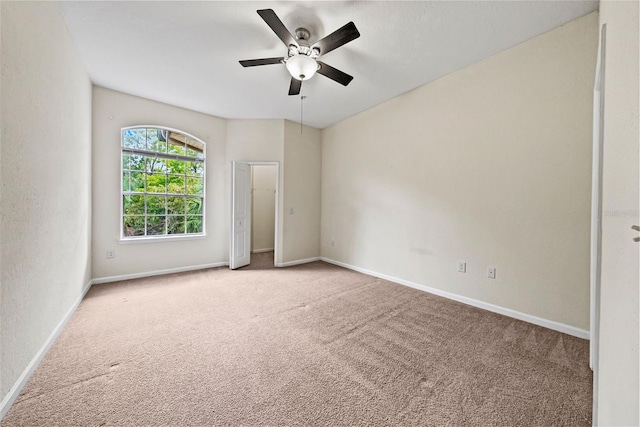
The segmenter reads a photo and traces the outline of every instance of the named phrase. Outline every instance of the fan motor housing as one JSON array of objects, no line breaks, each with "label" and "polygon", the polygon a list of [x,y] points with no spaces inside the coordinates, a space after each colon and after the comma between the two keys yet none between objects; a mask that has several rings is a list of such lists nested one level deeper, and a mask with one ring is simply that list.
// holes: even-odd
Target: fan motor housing
[{"label": "fan motor housing", "polygon": [[308,41],[310,37],[310,32],[306,28],[300,27],[295,30],[295,35],[298,41],[302,41],[306,42],[307,46],[309,44]]}]

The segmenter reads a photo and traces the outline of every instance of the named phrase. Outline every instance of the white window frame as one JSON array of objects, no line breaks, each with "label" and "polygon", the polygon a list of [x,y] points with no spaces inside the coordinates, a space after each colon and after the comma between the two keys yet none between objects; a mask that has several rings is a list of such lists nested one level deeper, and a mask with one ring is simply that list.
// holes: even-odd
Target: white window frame
[{"label": "white window frame", "polygon": [[[205,239],[207,235],[206,230],[206,162],[207,156],[206,149],[207,145],[205,141],[187,132],[174,128],[158,125],[137,125],[120,128],[120,174],[119,178],[120,182],[120,208],[119,212],[120,222],[119,242],[124,244],[135,243],[143,243],[169,241]],[[197,141],[203,145],[203,157],[202,161],[203,167],[202,218],[202,233],[153,235],[135,236],[126,236],[124,233],[124,200],[125,192],[123,186],[123,175],[124,171],[123,162],[123,157],[126,151],[134,151],[124,146],[124,131],[132,129],[142,129],[140,128],[148,129],[153,128],[181,134]],[[174,155],[168,155],[172,157],[183,159],[188,161],[193,158],[189,156]],[[185,194],[177,194],[174,196],[189,197]],[[145,204],[145,224],[146,222],[146,202]],[[146,187],[143,195],[147,195]],[[152,151],[148,154],[154,154]],[[158,195],[154,193],[150,195]],[[147,173],[145,167],[145,174]]]}]

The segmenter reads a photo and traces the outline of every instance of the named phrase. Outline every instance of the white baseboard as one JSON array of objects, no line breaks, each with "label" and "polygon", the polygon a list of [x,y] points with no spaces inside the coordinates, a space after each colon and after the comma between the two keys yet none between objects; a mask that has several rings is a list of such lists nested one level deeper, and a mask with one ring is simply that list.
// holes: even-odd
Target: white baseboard
[{"label": "white baseboard", "polygon": [[229,262],[218,262],[209,264],[181,267],[159,270],[144,272],[113,276],[98,278],[93,279],[93,284],[98,284],[114,282],[133,279],[162,275],[183,272],[218,267],[229,266]]},{"label": "white baseboard", "polygon": [[265,248],[261,249],[256,249],[251,251],[251,253],[259,253],[270,252],[274,251],[274,248]]},{"label": "white baseboard", "polygon": [[275,266],[280,267],[286,267],[298,265],[312,262],[317,261],[321,259],[320,257],[312,257],[314,258],[309,258],[305,259],[295,260],[282,263],[279,263]]},{"label": "white baseboard", "polygon": [[0,403],[0,420],[2,420],[11,407],[34,372],[55,341],[58,336],[77,308],[92,285],[94,281],[89,281],[85,286],[81,294],[72,305],[64,316],[56,326],[47,339],[6,395]]},{"label": "white baseboard", "polygon": [[554,321],[545,319],[507,308],[444,291],[395,277],[365,269],[327,258],[321,257],[322,261],[369,275],[417,289],[452,300],[506,316],[547,328],[583,339],[590,339],[590,333],[588,331]]}]

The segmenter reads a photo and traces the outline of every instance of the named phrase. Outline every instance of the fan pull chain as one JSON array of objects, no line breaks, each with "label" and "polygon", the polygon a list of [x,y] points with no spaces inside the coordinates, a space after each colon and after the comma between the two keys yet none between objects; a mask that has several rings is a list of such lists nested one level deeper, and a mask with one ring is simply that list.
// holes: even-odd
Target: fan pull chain
[{"label": "fan pull chain", "polygon": [[300,96],[301,102],[301,111],[300,120],[300,124],[301,136],[303,132],[303,102],[307,97],[303,95],[302,94],[302,89],[301,92],[301,98]]}]

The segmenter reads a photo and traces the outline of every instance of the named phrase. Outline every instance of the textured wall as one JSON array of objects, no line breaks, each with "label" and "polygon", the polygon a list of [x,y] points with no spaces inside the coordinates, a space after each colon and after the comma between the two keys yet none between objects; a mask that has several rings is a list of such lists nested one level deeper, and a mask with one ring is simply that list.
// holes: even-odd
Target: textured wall
[{"label": "textured wall", "polygon": [[2,101],[1,193],[0,206],[2,222],[0,226],[1,288],[0,299],[0,399],[4,397],[81,294],[91,278],[90,259],[91,203],[91,83],[73,45],[57,3],[41,2],[1,2],[2,34]]},{"label": "textured wall", "polygon": [[[226,131],[226,121],[215,117],[94,86],[93,107],[93,226],[93,278],[99,278],[218,263],[227,261],[228,234],[226,221],[227,215],[226,165],[224,159]],[[163,241],[120,244],[120,190],[121,128],[135,125],[159,125],[174,128],[196,136],[206,143],[206,238],[193,240]],[[115,259],[106,259],[106,250],[115,250]]]},{"label": "textured wall", "polygon": [[639,142],[639,85],[639,11],[638,2],[603,1],[600,5],[600,24],[606,24],[606,39],[603,164],[601,282],[599,362],[596,388],[598,403],[596,425],[638,425],[640,421],[639,406],[639,279],[639,244],[631,239],[638,233],[630,229],[632,225],[639,225],[639,173],[638,164]]},{"label": "textured wall", "polygon": [[[228,202],[230,198],[230,161],[255,162],[263,161],[268,162],[277,162],[280,168],[279,181],[280,192],[277,200],[279,211],[278,221],[279,235],[275,243],[278,247],[275,255],[277,264],[282,261],[283,205],[283,183],[284,135],[283,120],[229,120],[227,130],[226,160],[227,191],[226,202],[227,212],[231,211]],[[227,230],[229,220],[227,216]]]},{"label": "textured wall", "polygon": [[321,130],[305,126],[301,133],[300,124],[284,120],[284,218],[284,262],[306,259],[320,256],[320,207],[321,199],[320,195],[322,166],[322,155]]},{"label": "textured wall", "polygon": [[[317,129],[305,126],[300,135],[300,125],[284,120],[229,120],[227,134],[227,161],[274,161],[280,163],[280,173],[279,216],[278,220],[280,235],[275,244],[278,246],[276,264],[319,256],[320,193],[321,155],[321,132]],[[294,213],[290,214],[290,208],[294,208]]]},{"label": "textured wall", "polygon": [[[322,256],[345,263],[579,328],[589,329],[589,257],[592,102],[597,46],[597,14],[591,14],[410,92],[323,130],[322,165]],[[456,273],[456,261],[467,261],[467,274]],[[487,267],[497,267],[497,279],[487,279]]]}]

